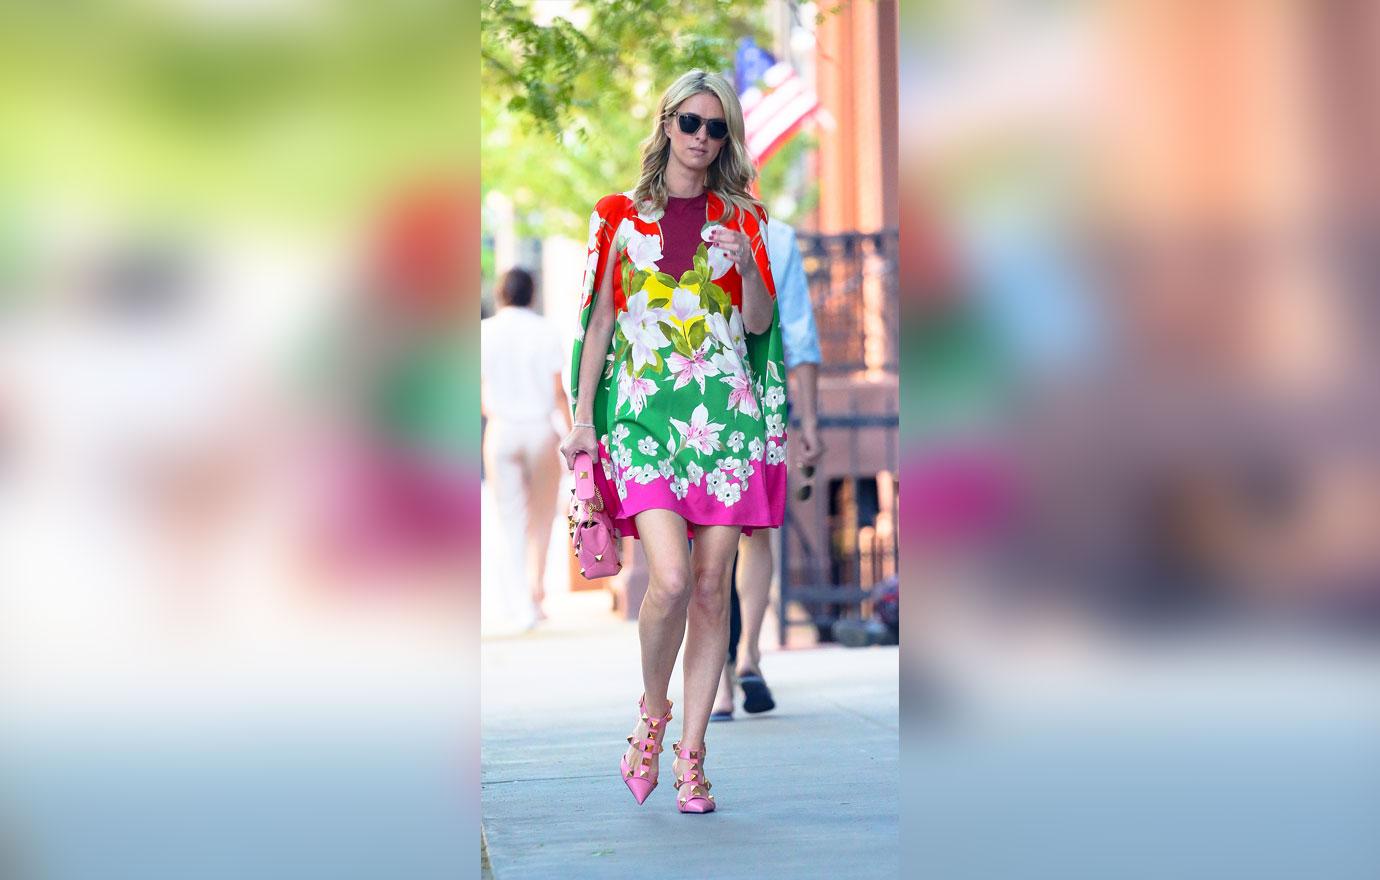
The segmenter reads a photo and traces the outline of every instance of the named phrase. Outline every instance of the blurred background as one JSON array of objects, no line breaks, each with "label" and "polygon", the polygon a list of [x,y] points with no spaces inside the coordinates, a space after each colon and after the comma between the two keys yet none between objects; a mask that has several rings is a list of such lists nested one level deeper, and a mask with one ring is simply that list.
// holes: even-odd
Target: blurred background
[{"label": "blurred background", "polygon": [[455,877],[477,865],[476,825],[477,729],[472,630],[477,620],[477,395],[469,378],[477,368],[476,16],[441,4],[242,2],[82,2],[0,4],[0,711],[0,877]]},{"label": "blurred background", "polygon": [[903,581],[909,586],[902,682],[908,864],[942,877],[1368,877],[1380,870],[1380,851],[1368,830],[1380,815],[1380,692],[1375,688],[1380,630],[1380,484],[1375,393],[1377,180],[1375,175],[1378,6],[1368,3],[982,1],[907,3],[902,14]]}]

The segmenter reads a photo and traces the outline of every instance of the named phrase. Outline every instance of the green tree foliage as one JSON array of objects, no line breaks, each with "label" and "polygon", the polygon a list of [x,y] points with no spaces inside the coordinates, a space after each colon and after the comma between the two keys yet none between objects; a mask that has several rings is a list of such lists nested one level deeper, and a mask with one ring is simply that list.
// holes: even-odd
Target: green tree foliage
[{"label": "green tree foliage", "polygon": [[737,41],[746,35],[767,43],[762,3],[739,0],[574,0],[563,14],[541,23],[534,21],[531,4],[517,0],[485,0],[481,34],[482,56],[483,188],[500,191],[512,199],[525,233],[555,232],[582,239],[591,207],[602,195],[632,187],[639,175],[640,143],[649,134],[659,95],[677,75],[697,67],[730,75]]},{"label": "green tree foliage", "polygon": [[113,0],[69,0],[59,3],[0,3],[0,203],[15,193],[39,200],[59,191],[108,205],[172,205],[201,217],[248,214],[288,222],[335,222],[415,175],[446,174],[472,167],[479,146],[475,129],[477,22],[473,9],[433,0],[403,3],[358,0],[295,10],[282,3],[240,10],[232,4],[150,4]]}]

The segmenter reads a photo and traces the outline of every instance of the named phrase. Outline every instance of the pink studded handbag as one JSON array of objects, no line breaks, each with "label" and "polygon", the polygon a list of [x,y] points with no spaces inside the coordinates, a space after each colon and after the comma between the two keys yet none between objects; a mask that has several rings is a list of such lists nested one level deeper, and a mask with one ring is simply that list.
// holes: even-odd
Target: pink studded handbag
[{"label": "pink studded handbag", "polygon": [[609,514],[605,511],[603,500],[594,480],[594,462],[587,453],[582,452],[575,454],[575,485],[571,510],[568,518],[574,555],[578,558],[583,576],[591,580],[616,575],[621,569],[618,546]]}]

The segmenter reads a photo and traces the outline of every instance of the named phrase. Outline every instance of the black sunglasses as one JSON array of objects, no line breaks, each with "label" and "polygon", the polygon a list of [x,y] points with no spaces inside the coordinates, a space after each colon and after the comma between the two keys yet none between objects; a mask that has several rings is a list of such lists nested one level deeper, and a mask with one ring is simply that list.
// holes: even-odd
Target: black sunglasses
[{"label": "black sunglasses", "polygon": [[707,120],[697,114],[689,113],[678,113],[677,117],[680,130],[687,135],[693,135],[699,130],[702,124],[707,126],[707,135],[714,140],[722,140],[727,137],[729,129],[726,120],[719,118]]}]

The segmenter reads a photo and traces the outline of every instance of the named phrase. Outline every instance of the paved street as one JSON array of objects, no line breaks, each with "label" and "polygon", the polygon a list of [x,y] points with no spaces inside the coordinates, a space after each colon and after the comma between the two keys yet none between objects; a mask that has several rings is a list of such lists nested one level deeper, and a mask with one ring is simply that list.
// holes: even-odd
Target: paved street
[{"label": "paved street", "polygon": [[[668,754],[663,755],[662,783],[640,808],[618,778],[618,759],[635,719],[635,703],[641,691],[635,623],[588,615],[578,626],[557,624],[522,637],[487,641],[482,645],[483,827],[493,878],[645,878],[652,865],[669,877],[838,878],[898,875],[898,649],[890,648],[855,650],[832,646],[764,654],[763,666],[779,706],[773,712],[710,725],[706,766],[720,808],[703,817],[677,813]],[[680,666],[676,666],[671,696],[676,706],[670,741],[680,735]],[[601,601],[601,596],[573,596],[581,604]]]}]

